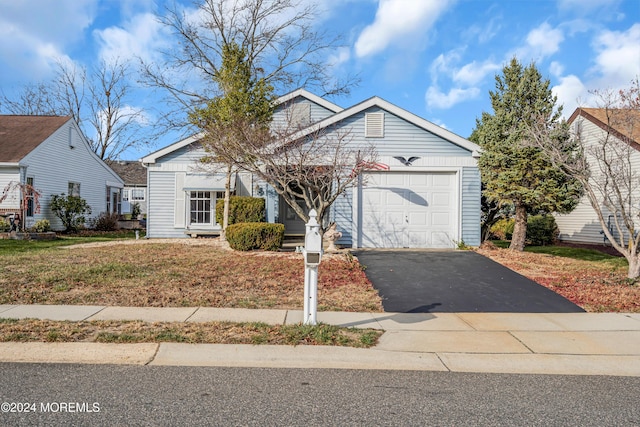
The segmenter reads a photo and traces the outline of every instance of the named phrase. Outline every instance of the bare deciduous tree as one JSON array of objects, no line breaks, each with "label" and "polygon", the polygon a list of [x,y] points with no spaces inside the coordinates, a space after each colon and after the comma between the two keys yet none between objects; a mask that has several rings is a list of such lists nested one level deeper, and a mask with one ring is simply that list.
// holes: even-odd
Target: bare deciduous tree
[{"label": "bare deciduous tree", "polygon": [[315,30],[314,22],[318,17],[317,6],[305,5],[299,0],[198,0],[195,10],[168,9],[157,19],[174,33],[179,49],[172,48],[162,52],[162,63],[142,62],[142,73],[146,83],[164,91],[167,96],[165,102],[172,108],[160,118],[159,127],[163,131],[179,129],[183,131],[188,123],[186,117],[191,111],[206,104],[210,99],[220,95],[220,90],[214,82],[222,59],[223,47],[235,43],[246,53],[248,64],[253,74],[263,76],[265,81],[273,87],[276,93],[284,93],[298,87],[315,89],[324,96],[347,92],[357,79],[350,77],[341,80],[331,73],[331,68],[327,58],[338,46],[338,38]]},{"label": "bare deciduous tree", "polygon": [[281,126],[272,126],[270,133],[263,133],[265,140],[258,140],[254,135],[238,148],[243,153],[235,157],[243,159],[238,164],[239,169],[252,173],[270,185],[296,213],[306,223],[309,219],[308,213],[312,209],[316,210],[323,233],[328,224],[328,215],[331,205],[348,190],[356,186],[363,177],[362,172],[376,167],[377,153],[373,145],[364,143],[355,143],[349,128],[320,128],[315,125],[292,133],[292,129],[297,125],[293,117],[288,117],[279,121]]},{"label": "bare deciduous tree", "polygon": [[127,149],[143,144],[140,131],[144,118],[142,111],[134,108],[127,104],[131,88],[128,82],[129,76],[128,66],[116,60],[110,63],[103,62],[96,68],[90,71],[85,68],[58,62],[55,76],[51,81],[25,85],[13,99],[4,93],[0,93],[0,107],[5,113],[28,115],[67,115],[73,117],[85,134],[93,151],[102,159],[117,159]]},{"label": "bare deciduous tree", "polygon": [[640,147],[637,140],[640,130],[640,86],[636,78],[630,88],[618,92],[607,90],[593,92],[597,99],[597,106],[603,125],[598,133],[586,132],[580,118],[576,119],[572,138],[565,140],[565,146],[551,143],[554,139],[549,137],[556,129],[543,126],[540,121],[528,131],[534,142],[540,147],[569,175],[580,181],[584,188],[585,195],[596,214],[605,235],[613,247],[626,258],[629,264],[628,277],[636,280],[640,275]]}]

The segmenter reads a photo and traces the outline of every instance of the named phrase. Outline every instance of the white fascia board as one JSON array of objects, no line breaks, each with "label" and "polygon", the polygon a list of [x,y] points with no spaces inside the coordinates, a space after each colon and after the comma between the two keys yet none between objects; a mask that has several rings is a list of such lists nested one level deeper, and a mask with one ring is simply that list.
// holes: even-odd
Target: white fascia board
[{"label": "white fascia board", "polygon": [[372,107],[379,107],[413,124],[445,139],[471,152],[473,157],[479,157],[482,150],[478,145],[452,132],[414,114],[378,97],[373,97],[331,116],[326,119],[300,131],[291,136],[290,141],[299,139],[319,130],[327,127]]},{"label": "white fascia board", "polygon": [[0,167],[4,167],[8,168],[24,166],[24,165],[19,162],[0,162]]},{"label": "white fascia board", "polygon": [[312,93],[304,89],[297,89],[276,99],[275,105],[280,105],[289,101],[299,96],[307,99],[335,113],[345,110],[343,108]]},{"label": "white fascia board", "polygon": [[156,163],[157,159],[200,140],[205,136],[204,132],[200,132],[200,133],[193,135],[182,140],[174,143],[166,147],[152,153],[140,159],[140,161],[143,165],[148,164]]}]

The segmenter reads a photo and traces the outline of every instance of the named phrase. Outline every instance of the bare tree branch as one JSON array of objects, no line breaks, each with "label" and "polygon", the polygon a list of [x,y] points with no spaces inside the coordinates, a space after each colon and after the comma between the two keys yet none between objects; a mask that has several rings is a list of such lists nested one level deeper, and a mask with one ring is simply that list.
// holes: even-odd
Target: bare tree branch
[{"label": "bare tree branch", "polygon": [[247,60],[254,74],[262,76],[279,93],[285,93],[300,86],[319,91],[322,95],[346,93],[358,80],[350,76],[340,81],[332,73],[328,58],[339,45],[339,38],[330,36],[313,28],[319,13],[315,5],[306,6],[299,0],[198,0],[195,11],[182,11],[176,6],[165,10],[158,20],[172,32],[179,48],[161,51],[162,62],[157,64],[141,61],[143,79],[146,84],[162,90],[166,96],[165,102],[171,106],[170,120],[163,117],[158,127],[164,131],[179,129],[189,133],[194,129],[188,127],[187,115],[195,108],[204,105],[210,99],[220,94],[214,82],[221,63],[222,47],[234,42],[247,52]]},{"label": "bare tree branch", "polygon": [[145,143],[141,137],[141,125],[145,120],[142,111],[127,104],[132,87],[128,84],[129,70],[127,65],[117,60],[110,63],[103,62],[92,71],[59,61],[57,65],[55,77],[49,82],[25,85],[14,100],[4,94],[0,94],[0,106],[2,110],[13,114],[34,115],[55,115],[70,116],[78,123],[88,140],[91,148],[101,159],[116,159],[128,149]]},{"label": "bare tree branch", "polygon": [[632,136],[637,137],[640,123],[640,86],[636,78],[631,88],[617,92],[609,90],[593,91],[597,98],[599,112],[604,118],[600,134],[587,133],[581,118],[575,120],[572,138],[566,139],[564,144],[554,144],[549,135],[555,130],[547,128],[540,119],[529,130],[529,135],[534,143],[545,151],[556,164],[567,174],[575,178],[583,185],[586,197],[597,216],[603,232],[614,248],[624,256],[629,263],[628,277],[634,279],[640,277],[640,147]]}]

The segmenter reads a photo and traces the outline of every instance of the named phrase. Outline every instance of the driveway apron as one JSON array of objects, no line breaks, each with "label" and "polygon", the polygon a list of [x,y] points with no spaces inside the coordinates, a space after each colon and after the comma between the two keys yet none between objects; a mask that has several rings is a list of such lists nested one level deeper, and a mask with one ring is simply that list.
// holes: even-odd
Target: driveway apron
[{"label": "driveway apron", "polygon": [[501,312],[524,313],[560,313],[583,312],[584,310],[563,297],[527,278],[483,256],[471,251],[454,251],[364,250],[355,252],[361,264],[366,267],[365,273],[382,297],[384,310],[388,312],[416,313],[439,312]]}]

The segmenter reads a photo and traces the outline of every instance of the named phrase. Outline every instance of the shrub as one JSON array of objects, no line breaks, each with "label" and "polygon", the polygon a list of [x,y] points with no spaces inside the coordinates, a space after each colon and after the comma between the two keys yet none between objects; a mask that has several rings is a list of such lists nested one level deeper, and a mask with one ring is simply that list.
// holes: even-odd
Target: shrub
[{"label": "shrub", "polygon": [[491,235],[495,238],[499,240],[511,240],[514,228],[515,223],[514,219],[501,219],[494,224],[490,229]]},{"label": "shrub", "polygon": [[[261,198],[244,196],[232,196],[230,200],[229,225],[239,223],[246,223],[265,222],[265,199]],[[216,220],[218,224],[222,224],[223,220],[224,200],[218,200],[216,204]]]},{"label": "shrub", "polygon": [[51,229],[50,221],[46,219],[41,219],[43,220],[39,220],[31,227],[31,231],[38,233],[42,233],[49,232]]},{"label": "shrub", "polygon": [[276,251],[281,247],[284,240],[284,225],[260,222],[254,222],[250,223],[239,223],[228,226],[225,235],[230,247],[236,250],[245,251],[259,249],[270,251]]},{"label": "shrub", "polygon": [[99,216],[91,220],[90,227],[98,231],[115,231],[119,228],[118,225],[118,214],[112,213],[102,212]]},{"label": "shrub", "polygon": [[84,225],[85,221],[84,215],[91,214],[91,208],[85,200],[77,196],[66,196],[63,194],[51,196],[50,208],[53,213],[61,220],[66,232],[75,232]]},{"label": "shrub", "polygon": [[141,208],[139,203],[137,202],[136,202],[132,204],[131,219],[136,220],[141,213]]},{"label": "shrub", "polygon": [[4,220],[3,218],[0,218],[0,232],[6,232],[10,231],[11,226],[9,222]]},{"label": "shrub", "polygon": [[558,238],[559,232],[555,219],[552,215],[532,215],[528,217],[527,224],[527,234],[526,236],[528,245],[541,246],[554,244]]}]

